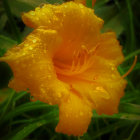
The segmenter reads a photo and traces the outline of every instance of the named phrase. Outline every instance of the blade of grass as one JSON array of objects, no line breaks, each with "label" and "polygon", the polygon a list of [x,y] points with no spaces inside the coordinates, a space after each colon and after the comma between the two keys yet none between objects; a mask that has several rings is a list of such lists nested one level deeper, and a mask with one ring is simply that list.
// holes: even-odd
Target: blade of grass
[{"label": "blade of grass", "polygon": [[129,18],[129,22],[130,26],[129,24],[130,28],[129,26],[130,30],[130,35],[131,41],[130,44],[131,42],[130,47],[130,51],[132,51],[134,49],[135,45],[135,36],[134,27],[133,18],[133,14],[131,5],[130,0],[126,0],[127,7],[128,9]]},{"label": "blade of grass", "polygon": [[15,21],[12,15],[11,10],[8,3],[8,0],[2,0],[4,8],[8,18],[10,26],[11,26],[11,29],[18,43],[22,42],[21,41],[20,33],[17,26],[16,25]]},{"label": "blade of grass", "polygon": [[93,118],[105,118],[112,119],[116,119],[129,120],[140,121],[140,115],[127,113],[120,113],[112,115],[108,115],[102,114],[104,115],[99,115],[94,113],[93,116]]},{"label": "blade of grass", "polygon": [[20,120],[14,121],[13,120],[12,125],[18,124],[22,124],[23,122],[23,124],[28,123],[32,123],[32,122],[36,120],[34,119],[27,119],[29,120],[26,119],[24,120]]},{"label": "blade of grass", "polygon": [[99,137],[100,136],[101,136],[112,131],[114,131],[114,129],[123,127],[129,124],[128,121],[117,121],[119,122],[115,123],[108,125],[108,126],[101,129],[95,133],[94,134],[92,138],[94,139]]},{"label": "blade of grass", "polygon": [[125,57],[125,61],[126,61],[139,54],[140,54],[140,49],[137,50],[131,53],[127,56]]},{"label": "blade of grass", "polygon": [[25,112],[36,110],[43,109],[47,109],[47,107],[52,108],[54,108],[54,106],[50,106],[44,103],[38,102],[31,102],[21,105],[13,110],[14,111],[11,111],[8,113],[7,114],[5,117],[4,119],[3,117],[3,122],[7,121],[8,120],[12,117],[13,117],[17,116]]},{"label": "blade of grass", "polygon": [[7,50],[8,49],[12,47],[18,43],[14,40],[12,40],[12,39],[2,35],[0,35],[0,56],[3,56],[4,54]]},{"label": "blade of grass", "polygon": [[90,8],[92,8],[92,0],[86,0],[86,6]]},{"label": "blade of grass", "polygon": [[[1,119],[2,120],[9,108],[12,102],[13,98],[15,94],[15,91],[12,91],[5,106],[4,107],[0,117],[0,121]],[[3,121],[1,121],[1,122],[2,122]]]},{"label": "blade of grass", "polygon": [[140,115],[140,105],[133,104],[129,103],[122,103],[121,105],[120,103],[119,110],[119,111],[124,113],[125,111],[125,113],[136,114]]},{"label": "blade of grass", "polygon": [[25,91],[15,94],[17,95],[14,99],[14,101],[16,101],[20,99],[24,96],[27,95],[27,92]]},{"label": "blade of grass", "polygon": [[14,136],[10,139],[12,140],[23,140],[25,138],[34,131],[38,128],[49,123],[53,122],[53,121],[56,119],[52,118],[48,120],[43,120],[35,121],[35,122],[25,126],[25,127]]},{"label": "blade of grass", "polygon": [[140,123],[139,121],[138,123],[136,123],[131,133],[130,132],[130,136],[126,139],[128,140],[132,140],[133,134],[134,136],[134,133],[139,125]]}]

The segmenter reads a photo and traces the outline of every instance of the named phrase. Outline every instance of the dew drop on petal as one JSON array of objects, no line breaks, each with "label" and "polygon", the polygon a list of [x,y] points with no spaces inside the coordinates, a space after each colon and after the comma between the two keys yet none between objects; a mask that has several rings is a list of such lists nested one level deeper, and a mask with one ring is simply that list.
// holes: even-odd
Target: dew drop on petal
[{"label": "dew drop on petal", "polygon": [[62,96],[60,92],[58,94],[59,99],[60,97],[61,99],[61,95]]},{"label": "dew drop on petal", "polygon": [[35,39],[33,39],[33,43],[36,43],[38,41]]},{"label": "dew drop on petal", "polygon": [[113,74],[110,76],[113,78],[115,78],[115,75]]},{"label": "dew drop on petal", "polygon": [[36,20],[39,20],[38,16],[37,18],[36,16]]},{"label": "dew drop on petal", "polygon": [[49,78],[47,79],[51,79],[51,75],[46,76]]},{"label": "dew drop on petal", "polygon": [[25,47],[29,46],[29,44],[24,44]]},{"label": "dew drop on petal", "polygon": [[113,67],[110,69],[113,71],[116,69]]},{"label": "dew drop on petal", "polygon": [[29,50],[33,50],[32,46],[31,48],[30,46]]}]

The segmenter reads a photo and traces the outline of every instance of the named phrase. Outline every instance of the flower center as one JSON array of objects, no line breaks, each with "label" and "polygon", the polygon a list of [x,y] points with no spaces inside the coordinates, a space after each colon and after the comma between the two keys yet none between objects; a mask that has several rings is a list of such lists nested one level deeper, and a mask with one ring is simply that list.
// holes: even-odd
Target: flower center
[{"label": "flower center", "polygon": [[92,64],[92,56],[94,51],[92,50],[88,51],[90,50],[87,50],[85,46],[82,46],[80,50],[77,50],[73,52],[72,56],[72,60],[69,62],[63,62],[56,58],[53,59],[54,65],[56,72],[56,74],[58,74],[66,76],[72,76],[80,74],[87,70]]}]

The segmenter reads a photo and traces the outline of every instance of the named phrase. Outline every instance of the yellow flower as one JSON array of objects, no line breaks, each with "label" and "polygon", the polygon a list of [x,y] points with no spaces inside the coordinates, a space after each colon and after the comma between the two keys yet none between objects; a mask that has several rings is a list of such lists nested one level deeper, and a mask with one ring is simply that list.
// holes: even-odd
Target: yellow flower
[{"label": "yellow flower", "polygon": [[45,4],[42,8],[38,7],[33,11],[23,14],[22,19],[27,26],[34,28],[33,32],[29,34],[23,42],[9,50],[1,60],[7,62],[13,70],[14,75],[14,79],[9,83],[9,87],[13,88],[18,91],[29,89],[33,98],[52,105],[58,104],[59,108],[59,122],[56,128],[56,131],[71,135],[79,136],[86,132],[92,116],[92,110],[95,109],[99,115],[103,113],[111,115],[118,112],[118,106],[120,99],[124,94],[124,89],[126,85],[126,81],[122,78],[117,70],[117,66],[122,63],[124,59],[120,45],[116,38],[115,33],[109,32],[101,34],[100,31],[104,21],[95,15],[93,10],[86,7],[81,4],[77,4],[73,2],[68,2],[61,5],[55,5]]}]

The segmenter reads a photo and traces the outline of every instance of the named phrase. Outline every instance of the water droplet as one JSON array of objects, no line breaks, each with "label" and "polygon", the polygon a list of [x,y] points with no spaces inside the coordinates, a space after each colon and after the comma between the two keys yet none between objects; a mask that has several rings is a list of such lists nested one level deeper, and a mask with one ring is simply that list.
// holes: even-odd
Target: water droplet
[{"label": "water droplet", "polygon": [[45,93],[45,89],[44,88],[40,88],[40,91],[43,93]]},{"label": "water droplet", "polygon": [[38,16],[37,18],[36,16],[36,20],[39,20]]},{"label": "water droplet", "polygon": [[92,114],[89,110],[88,114],[89,112],[89,116],[92,116]]},{"label": "water droplet", "polygon": [[25,47],[29,46],[29,44],[24,44]]},{"label": "water droplet", "polygon": [[61,96],[61,93],[58,93],[58,97],[61,98],[62,94]]},{"label": "water droplet", "polygon": [[96,87],[96,90],[102,90],[102,87]]},{"label": "water droplet", "polygon": [[51,67],[49,65],[48,68],[49,72],[51,69]]},{"label": "water droplet", "polygon": [[115,78],[115,75],[113,74],[110,76],[113,78]]},{"label": "water droplet", "polygon": [[47,54],[47,50],[43,50],[45,54],[46,52]]},{"label": "water droplet", "polygon": [[32,42],[35,43],[38,41],[35,39],[34,38]]},{"label": "water droplet", "polygon": [[49,80],[51,77],[51,75],[50,75],[47,76]]},{"label": "water droplet", "polygon": [[115,69],[114,67],[111,68],[113,72]]},{"label": "water droplet", "polygon": [[29,50],[33,50],[32,46],[31,48],[30,46]]},{"label": "water droplet", "polygon": [[48,21],[49,25],[51,22],[49,19]]},{"label": "water droplet", "polygon": [[22,54],[23,56],[27,54],[25,53],[24,51]]}]

